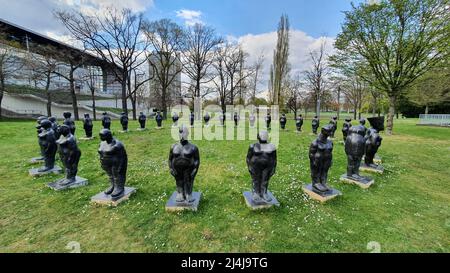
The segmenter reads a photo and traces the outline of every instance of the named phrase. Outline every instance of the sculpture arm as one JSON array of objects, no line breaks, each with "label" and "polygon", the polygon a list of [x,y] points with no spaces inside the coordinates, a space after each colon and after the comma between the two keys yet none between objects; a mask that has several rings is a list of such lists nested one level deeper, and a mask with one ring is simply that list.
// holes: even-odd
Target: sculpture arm
[{"label": "sculpture arm", "polygon": [[193,156],[194,162],[194,168],[192,172],[191,173],[191,178],[193,179],[196,175],[197,174],[200,163],[200,160],[199,151],[197,147],[195,147],[194,154],[194,158]]},{"label": "sculpture arm", "polygon": [[277,163],[277,152],[275,149],[272,154],[272,157],[274,161],[274,165],[271,172],[270,176],[273,176],[275,174]]},{"label": "sculpture arm", "polygon": [[176,171],[173,167],[172,161],[174,157],[173,154],[173,150],[174,146],[172,146],[169,153],[168,163],[171,175],[174,176],[178,175],[177,174]]},{"label": "sculpture arm", "polygon": [[250,145],[248,151],[246,161],[248,169],[251,174],[253,174],[250,164],[250,161],[253,155],[253,145]]}]

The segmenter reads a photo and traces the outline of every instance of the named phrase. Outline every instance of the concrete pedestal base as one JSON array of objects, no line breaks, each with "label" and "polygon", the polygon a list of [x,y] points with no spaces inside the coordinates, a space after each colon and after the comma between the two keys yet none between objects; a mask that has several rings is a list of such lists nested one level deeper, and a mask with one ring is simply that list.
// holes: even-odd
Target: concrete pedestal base
[{"label": "concrete pedestal base", "polygon": [[39,168],[34,168],[29,170],[29,174],[34,177],[41,176],[49,174],[60,174],[62,172],[62,168],[60,167],[55,165],[54,168],[45,172],[38,172]]},{"label": "concrete pedestal base", "polygon": [[[375,164],[381,164],[382,162],[382,158],[380,156],[376,155],[375,154],[374,160],[373,160]],[[365,154],[362,158],[362,162],[364,162],[365,156]]]},{"label": "concrete pedestal base", "polygon": [[308,194],[311,199],[316,200],[322,203],[333,199],[341,195],[343,194],[339,191],[335,189],[331,189],[331,191],[324,193],[318,193],[313,190],[312,185],[313,184],[303,185],[302,190],[307,194]]},{"label": "concrete pedestal base", "polygon": [[271,192],[269,191],[266,193],[273,199],[269,202],[262,201],[258,202],[257,202],[253,199],[252,194],[253,193],[249,191],[245,191],[243,194],[244,198],[246,202],[247,206],[253,210],[266,209],[270,208],[274,206],[280,206],[280,204]]},{"label": "concrete pedestal base", "polygon": [[165,209],[166,211],[171,212],[175,212],[187,210],[192,211],[197,211],[200,201],[201,197],[201,193],[199,192],[193,192],[191,197],[195,198],[193,202],[177,202],[176,199],[177,192],[175,190],[171,196],[166,204]]},{"label": "concrete pedestal base", "polygon": [[91,198],[91,203],[93,203],[103,205],[107,205],[116,206],[122,202],[128,200],[132,194],[136,192],[136,188],[129,187],[125,187],[125,191],[123,196],[116,200],[111,199],[111,195],[107,195],[103,192],[100,193],[96,195]]},{"label": "concrete pedestal base", "polygon": [[44,158],[42,157],[34,157],[36,158],[32,158],[30,161],[31,164],[40,164],[44,163]]},{"label": "concrete pedestal base", "polygon": [[370,187],[375,182],[374,179],[373,179],[369,177],[362,177],[364,178],[360,180],[356,180],[351,177],[349,177],[345,174],[343,174],[340,178],[341,181],[343,182],[357,185],[364,189],[366,189]]},{"label": "concrete pedestal base", "polygon": [[61,179],[57,181],[50,183],[49,183],[46,185],[56,191],[66,190],[67,189],[80,187],[85,186],[88,184],[88,180],[87,179],[76,176],[76,181],[67,185],[63,185],[59,184],[65,179]]},{"label": "concrete pedestal base", "polygon": [[96,137],[93,136],[91,137],[84,137],[80,138],[80,140],[87,141],[95,140],[93,139]]},{"label": "concrete pedestal base", "polygon": [[137,128],[137,131],[145,131],[149,129],[146,128]]},{"label": "concrete pedestal base", "polygon": [[117,132],[121,133],[127,133],[130,131],[128,130],[121,130]]},{"label": "concrete pedestal base", "polygon": [[378,165],[375,167],[370,166],[365,164],[366,163],[362,163],[360,166],[360,171],[376,173],[383,174],[384,171],[384,167],[380,165]]}]

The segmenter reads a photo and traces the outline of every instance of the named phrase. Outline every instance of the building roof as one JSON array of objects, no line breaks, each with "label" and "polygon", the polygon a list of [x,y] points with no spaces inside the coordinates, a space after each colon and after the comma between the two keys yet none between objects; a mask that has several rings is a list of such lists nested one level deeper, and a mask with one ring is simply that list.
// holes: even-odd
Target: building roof
[{"label": "building roof", "polygon": [[[108,62],[94,55],[83,50],[49,37],[23,27],[17,25],[1,18],[0,19],[0,30],[7,34],[7,39],[19,42],[24,49],[27,49],[27,41],[35,44],[44,45],[49,45],[57,49],[62,50],[66,50],[70,52],[75,55],[79,55],[84,57],[87,65],[103,66],[107,66]],[[40,53],[32,47],[28,49],[38,54]]]}]

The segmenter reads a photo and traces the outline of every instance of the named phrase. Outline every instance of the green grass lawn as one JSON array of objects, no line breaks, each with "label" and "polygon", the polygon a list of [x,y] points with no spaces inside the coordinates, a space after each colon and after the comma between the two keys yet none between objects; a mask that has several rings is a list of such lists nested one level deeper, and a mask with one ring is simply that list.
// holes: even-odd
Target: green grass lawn
[{"label": "green grass lawn", "polygon": [[[204,193],[198,212],[165,213],[165,203],[175,188],[175,183],[168,170],[167,161],[169,150],[173,142],[168,126],[160,131],[154,130],[155,122],[151,119],[148,131],[114,135],[126,145],[129,158],[127,184],[139,189],[131,199],[117,207],[103,207],[90,204],[90,198],[108,186],[108,179],[101,169],[97,153],[99,140],[79,143],[82,153],[78,175],[89,179],[90,184],[86,187],[56,193],[45,185],[63,176],[56,175],[32,179],[28,174],[30,158],[37,156],[39,150],[33,121],[0,121],[0,252],[68,252],[66,245],[72,241],[80,242],[82,252],[370,252],[369,242],[379,242],[382,252],[450,252],[450,129],[444,128],[416,126],[417,120],[396,120],[394,136],[385,136],[379,152],[386,170],[383,175],[373,175],[376,183],[368,190],[339,182],[339,176],[346,171],[346,158],[343,145],[337,143],[341,138],[342,119],[339,123],[334,149],[333,165],[329,174],[329,184],[343,192],[343,196],[325,204],[314,202],[302,193],[301,186],[310,182],[308,148],[312,140],[310,121],[305,121],[304,132],[299,135],[295,133],[293,120],[289,120],[287,132],[280,132],[277,172],[270,182],[269,188],[282,205],[265,211],[251,211],[246,206],[241,192],[251,189],[251,180],[245,164],[246,151],[251,141],[193,141],[200,148],[201,164],[193,189]],[[82,124],[78,122],[77,136],[82,137]],[[113,131],[119,131],[120,123],[114,120]],[[130,130],[138,127],[137,121],[131,121]],[[100,127],[98,121],[94,129],[97,133]]]}]

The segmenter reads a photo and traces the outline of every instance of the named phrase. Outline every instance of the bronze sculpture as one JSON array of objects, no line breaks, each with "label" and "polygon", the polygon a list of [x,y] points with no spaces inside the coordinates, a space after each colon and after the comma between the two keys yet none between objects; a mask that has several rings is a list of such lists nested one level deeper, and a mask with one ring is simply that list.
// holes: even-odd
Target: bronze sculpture
[{"label": "bronze sculpture", "polygon": [[267,131],[268,130],[270,130],[271,126],[271,116],[270,112],[268,112],[265,118],[266,124]]},{"label": "bronze sculpture", "polygon": [[92,132],[93,128],[93,124],[92,120],[89,115],[90,114],[85,113],[84,116],[83,123],[83,127],[85,131],[85,134],[86,138],[93,138],[93,134]]},{"label": "bronze sculpture", "polygon": [[120,122],[122,126],[122,132],[128,132],[128,123],[129,121],[127,113],[123,112],[122,111],[120,118]]},{"label": "bronze sculpture", "polygon": [[346,118],[342,128],[343,140],[345,143],[348,133],[349,130],[352,125],[351,122],[351,118]]},{"label": "bronze sculpture", "polygon": [[78,166],[79,160],[81,156],[81,152],[77,145],[77,143],[73,135],[71,134],[70,129],[67,125],[60,126],[61,138],[56,141],[58,148],[59,154],[65,170],[66,177],[58,182],[59,185],[64,186],[68,186],[68,185],[76,182],[76,177],[78,170]]},{"label": "bronze sculpture", "polygon": [[331,134],[333,129],[331,124],[323,126],[321,132],[317,138],[311,144],[309,149],[310,169],[311,170],[312,186],[313,191],[320,194],[329,192],[330,190],[327,184],[327,179],[328,171],[332,164],[332,158],[333,142],[328,138]]},{"label": "bronze sculpture", "polygon": [[172,116],[172,120],[173,122],[172,126],[175,127],[179,126],[178,125],[179,116],[178,113],[174,112]]},{"label": "bronze sculpture", "polygon": [[296,119],[296,126],[297,132],[301,132],[302,130],[303,123],[304,121],[302,115],[300,114]]},{"label": "bronze sculpture", "polygon": [[107,174],[109,178],[111,186],[106,190],[105,189],[104,194],[109,195],[113,201],[114,201],[120,198],[124,195],[128,160],[127,154],[124,145],[119,141],[113,137],[111,131],[107,129],[102,129],[99,134],[101,141],[100,146],[98,151],[101,163],[101,167]]},{"label": "bronze sculpture", "polygon": [[110,130],[111,122],[111,118],[108,116],[107,112],[104,112],[102,115],[102,125],[104,129],[106,129]]},{"label": "bronze sculpture", "polygon": [[75,136],[76,126],[75,127],[75,122],[71,117],[72,114],[69,112],[64,112],[63,115],[65,119],[64,120],[63,124],[67,125],[70,128],[71,134]]},{"label": "bronze sculpture", "polygon": [[162,125],[163,117],[160,112],[161,111],[158,111],[155,117],[156,122],[157,124],[157,128],[160,129],[162,128]]},{"label": "bronze sculpture", "polygon": [[206,112],[204,116],[204,118],[205,126],[209,126],[210,116],[208,112]]},{"label": "bronze sculpture", "polygon": [[144,130],[146,127],[146,122],[147,118],[145,114],[142,112],[140,112],[138,119],[138,121],[140,125],[140,130]]},{"label": "bronze sculpture", "polygon": [[38,172],[42,173],[47,172],[55,168],[55,156],[57,151],[57,147],[56,140],[54,132],[52,128],[52,123],[47,119],[45,119],[40,122],[40,124],[42,131],[38,134],[39,139],[39,143],[42,148],[45,164],[45,166],[38,169]]},{"label": "bronze sculpture", "polygon": [[380,131],[384,130],[384,116],[380,117],[375,117],[367,118],[371,126],[367,131],[366,138],[365,149],[364,164],[361,165],[361,168],[366,171],[371,171],[381,173],[383,173],[384,169],[382,166],[374,163],[374,158],[380,146],[381,146],[382,138],[379,134]]},{"label": "bronze sculpture", "polygon": [[314,117],[312,121],[312,128],[313,134],[317,134],[317,130],[320,124],[320,121],[317,115],[315,116]]},{"label": "bronze sculpture", "polygon": [[332,125],[331,130],[329,137],[332,138],[336,137],[335,136],[335,132],[337,129],[337,116],[333,116],[330,121],[330,122],[328,123]]},{"label": "bronze sculpture", "polygon": [[287,119],[285,114],[283,113],[279,120],[281,128],[282,129],[284,130],[286,125]]},{"label": "bronze sculpture", "polygon": [[273,200],[273,196],[268,190],[269,180],[275,173],[277,162],[276,146],[268,142],[268,138],[269,136],[267,131],[260,131],[258,134],[258,143],[251,144],[248,150],[246,161],[248,169],[251,175],[253,188],[251,196],[251,204],[269,203]]},{"label": "bronze sculpture", "polygon": [[168,162],[171,175],[176,179],[176,194],[175,201],[178,203],[191,203],[196,201],[196,197],[193,193],[194,180],[200,165],[200,160],[199,151],[196,145],[193,144],[188,141],[189,130],[186,126],[182,125],[179,130],[180,139],[180,143],[174,144],[170,150]]}]

